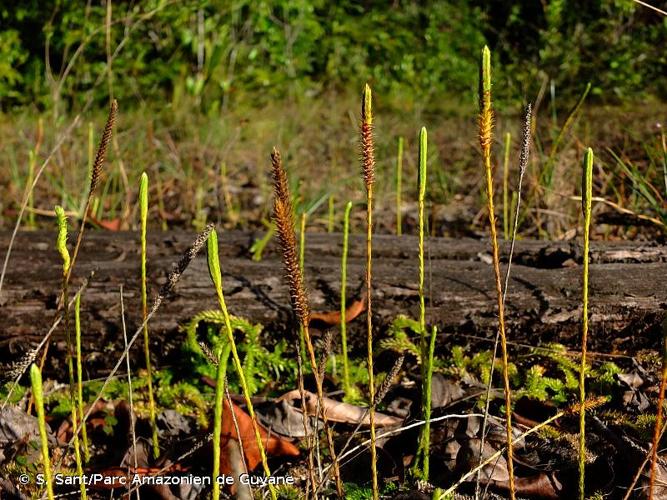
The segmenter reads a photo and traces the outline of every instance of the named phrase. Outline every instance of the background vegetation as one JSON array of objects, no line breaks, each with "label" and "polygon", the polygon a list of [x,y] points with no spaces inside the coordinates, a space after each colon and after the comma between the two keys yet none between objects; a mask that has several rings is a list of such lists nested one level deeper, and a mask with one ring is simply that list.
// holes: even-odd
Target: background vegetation
[{"label": "background vegetation", "polygon": [[[111,97],[120,102],[119,126],[99,197],[92,204],[92,222],[112,230],[137,227],[137,211],[131,210],[142,170],[155,180],[152,196],[159,201],[159,210],[149,216],[150,225],[202,228],[208,220],[238,228],[265,228],[271,211],[268,153],[279,145],[312,230],[327,227],[327,197],[337,214],[333,230],[342,229],[341,215],[347,201],[361,202],[358,174],[358,95],[367,81],[374,90],[377,138],[377,223],[381,232],[394,232],[395,167],[398,137],[405,138],[404,211],[416,201],[417,132],[424,124],[429,130],[429,231],[435,235],[476,235],[483,220],[483,179],[475,137],[479,48],[489,43],[493,58],[497,140],[493,147],[497,159],[504,155],[505,133],[511,133],[508,183],[514,187],[522,108],[529,101],[534,104],[534,148],[526,180],[526,203],[519,221],[521,237],[570,237],[579,219],[577,174],[585,144],[596,149],[597,183],[593,191],[611,204],[594,210],[622,213],[611,226],[597,224],[600,237],[635,237],[637,222],[664,232],[667,156],[662,127],[667,91],[667,18],[630,0],[431,1],[221,0],[90,0],[83,2],[27,0],[0,6],[0,228],[13,224],[26,187],[46,157],[50,165],[33,193],[28,209],[28,226],[50,223],[53,204],[61,204],[70,216],[84,210],[80,186],[85,184],[97,137],[94,124],[103,121]],[[403,222],[408,233],[417,223],[408,216]],[[358,229],[361,218],[353,214],[351,228]],[[569,110],[586,93],[576,114]],[[655,1],[656,6],[667,9],[667,1]]]},{"label": "background vegetation", "polygon": [[[403,0],[347,1],[331,2],[324,0],[159,0],[106,2],[99,0],[83,2],[29,0],[0,6],[0,104],[5,108],[35,103],[40,109],[81,104],[91,90],[94,100],[103,103],[111,92],[127,107],[129,102],[177,103],[187,94],[201,98],[201,108],[210,112],[251,95],[260,101],[288,96],[310,96],[332,89],[358,89],[363,76],[382,96],[392,93],[424,100],[468,92],[471,100],[475,90],[477,53],[484,42],[489,44],[500,69],[496,78],[497,93],[516,99],[536,95],[543,84],[567,98],[579,94],[588,80],[593,83],[592,94],[604,101],[642,97],[648,94],[665,95],[667,19],[629,0],[561,0],[512,2],[473,0],[417,1]],[[100,78],[110,65],[113,74],[107,85],[100,85]]]}]

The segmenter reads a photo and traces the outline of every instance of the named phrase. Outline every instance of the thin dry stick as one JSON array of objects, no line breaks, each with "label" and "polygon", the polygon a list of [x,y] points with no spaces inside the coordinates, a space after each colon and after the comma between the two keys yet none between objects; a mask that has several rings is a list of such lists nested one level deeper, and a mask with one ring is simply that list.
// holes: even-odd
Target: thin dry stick
[{"label": "thin dry stick", "polygon": [[362,119],[361,128],[361,140],[362,170],[367,196],[366,274],[365,276],[367,297],[367,363],[369,382],[369,416],[371,443],[371,458],[372,492],[374,500],[379,499],[379,491],[377,473],[377,458],[375,428],[375,409],[373,403],[375,396],[373,361],[372,298],[372,231],[373,187],[375,179],[375,166],[373,133],[372,96],[370,87],[366,84],[363,96],[361,110]]},{"label": "thin dry stick", "polygon": [[[126,359],[126,363],[128,387],[128,397],[130,409],[130,427],[133,449],[134,468],[136,471],[138,467],[137,448],[134,415],[135,415],[133,402],[132,385],[130,358],[127,355]],[[125,348],[127,349],[128,346],[127,341],[127,331],[126,327],[125,314],[123,290],[123,286],[121,283],[119,291],[121,314],[121,323]],[[140,500],[139,490],[137,490],[137,499]]]},{"label": "thin dry stick", "polygon": [[515,496],[513,461],[511,414],[511,389],[509,379],[508,358],[505,325],[503,294],[499,261],[499,253],[493,197],[493,172],[491,160],[491,155],[493,116],[491,101],[491,79],[490,50],[485,46],[482,52],[482,62],[480,84],[479,138],[483,156],[486,179],[487,202],[489,219],[498,310],[499,327],[502,356],[506,414],[507,457],[508,467],[510,498],[514,500]]},{"label": "thin dry stick", "polygon": [[[286,278],[288,282],[292,307],[300,323],[302,329],[311,368],[316,384],[318,401],[321,417],[323,421],[334,470],[337,492],[340,497],[344,496],[343,484],[340,477],[331,428],[323,404],[323,394],[322,379],[319,375],[317,362],[311,337],[309,332],[310,308],[305,288],[297,251],[297,245],[294,227],[294,216],[286,172],[283,166],[280,154],[275,148],[271,156],[275,196],[274,205],[274,217],[282,252]],[[301,393],[302,405],[305,406],[305,393]]]},{"label": "thin dry stick", "polygon": [[667,384],[667,318],[663,324],[663,338],[662,367],[661,381],[660,385],[656,420],[654,430],[654,434],[652,444],[649,491],[649,500],[653,499],[653,493],[656,477],[656,473],[657,453],[661,435],[663,415],[663,408],[665,396],[665,391]]},{"label": "thin dry stick", "polygon": [[[530,102],[525,109],[522,143],[519,164],[519,177],[517,189],[517,201],[515,209],[508,263],[505,275],[503,294],[503,306],[505,305],[507,295],[515,245],[517,234],[517,230],[522,194],[522,183],[527,167],[529,159],[531,140],[532,107]],[[486,430],[490,404],[490,395],[491,391],[499,340],[499,329],[495,337],[492,361],[490,369],[489,378],[486,390],[485,401],[485,418],[483,419],[480,446],[480,461],[486,437]],[[481,469],[477,475],[476,481],[475,498],[479,498],[479,491],[481,475]]]},{"label": "thin dry stick", "polygon": [[643,6],[648,8],[663,15],[667,16],[667,11],[662,10],[652,5],[640,0],[632,0],[636,3]]}]

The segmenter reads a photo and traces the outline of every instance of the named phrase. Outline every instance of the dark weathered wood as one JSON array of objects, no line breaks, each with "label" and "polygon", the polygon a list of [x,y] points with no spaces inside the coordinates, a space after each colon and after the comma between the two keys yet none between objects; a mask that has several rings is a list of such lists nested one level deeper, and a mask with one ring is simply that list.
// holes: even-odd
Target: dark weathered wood
[{"label": "dark weathered wood", "polygon": [[[633,345],[654,345],[667,307],[667,246],[620,242],[593,244],[591,272],[591,348],[608,350]],[[576,242],[518,241],[507,303],[507,314],[510,339],[535,343],[554,341],[576,344],[580,327],[581,249]],[[123,283],[128,327],[132,334],[139,318],[139,247],[137,233],[89,232],[85,238],[76,267],[73,287],[93,270],[97,271],[82,300],[82,319],[87,370],[91,376],[105,371],[114,363],[122,343],[120,328],[119,286]],[[488,241],[467,239],[452,240],[431,238],[427,244],[427,321],[438,325],[443,337],[454,334],[493,336],[496,318],[493,278]],[[10,360],[41,340],[53,321],[60,282],[61,265],[53,244],[56,234],[40,232],[19,233],[0,300],[0,361]],[[272,336],[284,335],[291,326],[288,292],[282,281],[282,267],[275,243],[269,245],[261,262],[252,262],[248,249],[259,233],[221,232],[220,251],[227,300],[231,312],[265,325]],[[374,310],[379,337],[390,320],[400,313],[417,316],[418,294],[417,246],[415,237],[378,235],[374,247]],[[182,337],[177,326],[198,312],[217,307],[203,254],[187,270],[175,292],[150,323],[153,353],[158,363],[168,363],[177,358]],[[307,240],[306,275],[313,311],[339,308],[341,235],[309,234]],[[163,284],[172,266],[189,245],[195,233],[150,234],[148,263],[151,294]],[[363,236],[351,236],[347,287],[351,299],[362,289],[364,262]],[[361,346],[363,320],[350,323],[352,345]],[[63,347],[62,330],[55,336],[52,363],[57,364]],[[0,255],[5,256],[9,234],[0,234]],[[503,248],[503,262],[507,257],[507,248]]]}]

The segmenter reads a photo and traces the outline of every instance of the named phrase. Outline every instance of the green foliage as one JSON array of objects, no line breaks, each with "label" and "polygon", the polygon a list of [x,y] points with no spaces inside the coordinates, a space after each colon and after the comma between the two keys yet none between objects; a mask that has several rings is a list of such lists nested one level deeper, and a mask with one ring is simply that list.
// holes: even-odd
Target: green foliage
[{"label": "green foliage", "polygon": [[[242,362],[244,372],[250,393],[255,394],[276,381],[283,381],[288,383],[296,378],[296,361],[287,355],[288,345],[285,339],[280,339],[270,350],[262,344],[262,326],[253,324],[242,318],[230,316],[230,323],[234,332],[244,335],[238,339],[237,346]],[[199,312],[184,328],[186,336],[184,347],[195,373],[215,378],[216,368],[210,364],[198,342],[203,341],[212,348],[212,352],[217,352],[228,342],[224,328],[224,317],[222,312],[217,310]],[[230,386],[238,391],[238,380],[235,374],[229,372]]]}]

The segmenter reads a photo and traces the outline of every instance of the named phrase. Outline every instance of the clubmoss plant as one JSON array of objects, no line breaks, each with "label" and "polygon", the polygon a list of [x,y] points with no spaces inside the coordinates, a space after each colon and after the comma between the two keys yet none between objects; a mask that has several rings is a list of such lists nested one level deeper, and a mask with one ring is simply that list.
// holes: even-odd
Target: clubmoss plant
[{"label": "clubmoss plant", "polygon": [[[78,435],[77,394],[75,379],[73,360],[73,353],[71,337],[69,307],[65,307],[64,316],[64,326],[66,341],[66,359],[68,368],[69,382],[69,391],[74,449],[77,474],[82,478],[83,472],[80,444]],[[64,304],[69,304],[68,289],[68,277],[71,269],[72,261],[67,246],[67,237],[68,233],[67,220],[62,206],[56,206],[55,210],[58,232],[56,243],[56,247],[60,255],[63,262],[62,283],[62,295]],[[87,499],[85,483],[81,480],[80,485],[81,498],[83,500]]]},{"label": "clubmoss plant", "polygon": [[366,244],[366,272],[365,276],[367,299],[367,360],[369,395],[369,411],[372,490],[374,500],[379,499],[379,492],[377,472],[377,460],[375,422],[375,410],[373,402],[375,401],[375,390],[373,364],[373,335],[372,312],[372,243],[373,221],[373,190],[375,179],[375,165],[373,131],[372,96],[370,86],[366,85],[363,93],[361,111],[362,120],[361,127],[361,137],[362,169],[367,198],[367,212],[366,221],[367,225]]},{"label": "clubmoss plant", "polygon": [[507,132],[505,136],[503,170],[503,185],[502,183],[503,190],[502,194],[503,206],[503,234],[506,241],[509,239],[510,231],[510,222],[509,189],[509,161],[511,142],[511,133]]},{"label": "clubmoss plant", "polygon": [[80,301],[81,295],[80,293],[75,296],[74,310],[76,362],[77,390],[77,401],[78,417],[81,424],[81,433],[84,459],[87,463],[90,458],[90,453],[89,449],[87,432],[84,420],[83,403],[82,363],[81,327],[80,322]]},{"label": "clubmoss plant", "polygon": [[[425,310],[424,283],[425,270],[424,249],[425,215],[425,203],[427,172],[427,128],[422,127],[419,138],[418,199],[418,221],[419,241],[418,245],[419,261],[419,315],[420,349],[422,357],[426,362],[421,364],[422,386],[422,414],[426,420],[426,415],[430,413],[430,401],[427,406],[427,400],[430,400],[430,380],[428,380],[428,372],[433,370],[428,365],[428,358],[429,347],[427,341]],[[428,466],[430,425],[427,423],[422,429],[420,434],[418,459],[416,460],[414,472],[424,480],[428,480]]]},{"label": "clubmoss plant", "polygon": [[[148,208],[148,176],[144,171],[141,176],[139,194],[140,211],[141,251],[141,292],[142,314],[142,321],[145,320],[148,312],[147,297],[146,254],[147,243],[146,240]],[[144,323],[143,333],[144,343],[144,355],[147,374],[148,399],[149,407],[149,415],[152,432],[152,438],[153,454],[156,459],[160,454],[159,446],[156,419],[152,374],[150,355],[150,347],[148,325]]]},{"label": "clubmoss plant", "polygon": [[48,441],[48,437],[46,427],[42,381],[41,372],[37,366],[33,364],[30,369],[31,382],[37,415],[44,473],[44,478],[47,490],[47,496],[49,500],[54,500],[53,484],[49,454]]},{"label": "clubmoss plant", "polygon": [[[512,205],[513,223],[511,227],[511,239],[510,248],[503,290],[503,305],[505,304],[509,287],[509,280],[517,234],[521,201],[523,179],[528,165],[530,151],[532,132],[532,106],[529,102],[525,110],[519,165],[519,178],[516,191],[512,193]],[[494,342],[493,355],[488,378],[485,400],[485,418],[483,419],[479,453],[481,457],[485,442],[491,398],[490,397],[498,345],[499,341],[500,331],[497,331]],[[475,491],[475,496],[479,497],[480,487],[481,472],[478,472],[476,480]]]},{"label": "clubmoss plant", "polygon": [[585,155],[582,182],[582,208],[584,219],[583,281],[582,288],[582,332],[581,361],[579,373],[580,404],[579,423],[579,498],[583,500],[585,496],[585,404],[585,384],[588,326],[588,306],[589,298],[588,294],[589,270],[590,231],[592,200],[592,174],[594,157],[592,149],[588,148]]},{"label": "clubmoss plant", "polygon": [[402,180],[403,158],[404,140],[402,136],[399,136],[398,141],[398,146],[396,168],[396,235],[402,235],[402,214],[401,210],[402,202]]},{"label": "clubmoss plant", "polygon": [[[323,420],[328,447],[330,452],[338,497],[344,497],[343,485],[340,477],[339,466],[334,445],[333,436],[323,404],[323,381],[319,374],[318,365],[309,329],[310,317],[310,307],[304,284],[302,269],[298,261],[296,238],[294,227],[294,211],[288,184],[287,174],[282,163],[281,155],[278,150],[274,149],[271,156],[274,187],[274,218],[281,247],[285,274],[288,283],[292,308],[297,317],[303,336],[311,370],[315,379],[320,416]],[[305,394],[300,370],[299,390],[301,391],[302,405],[305,405]]]},{"label": "clubmoss plant", "polygon": [[352,202],[348,202],[345,207],[343,233],[343,245],[341,261],[341,271],[340,316],[341,320],[340,325],[343,366],[343,387],[347,398],[351,398],[354,396],[350,382],[349,365],[347,349],[346,302],[347,274],[347,264],[349,244],[349,224],[350,214],[352,207]]},{"label": "clubmoss plant", "polygon": [[[213,229],[208,238],[207,245],[208,267],[210,276],[214,285],[220,308],[224,316],[228,343],[232,354],[234,364],[238,374],[239,380],[245,400],[248,412],[252,420],[254,433],[266,477],[270,477],[271,473],[269,468],[266,454],[261,436],[259,431],[259,427],[245,377],[242,365],[236,347],[229,315],[226,304],[223,292],[221,268],[220,267],[218,248],[218,240],[216,231]],[[277,500],[277,495],[274,486],[270,484],[269,488],[272,499]],[[225,389],[221,386],[216,388],[216,402],[221,392]],[[219,448],[220,443],[218,438],[218,442],[213,443],[214,448]],[[218,373],[219,379],[223,364],[221,361]]]},{"label": "clubmoss plant", "polygon": [[509,377],[509,367],[505,326],[503,294],[501,278],[497,237],[495,211],[493,199],[493,170],[491,158],[493,115],[491,96],[491,66],[489,49],[485,46],[482,52],[482,57],[479,95],[480,111],[478,122],[480,143],[486,177],[487,206],[489,219],[497,300],[500,340],[502,356],[503,373],[506,413],[505,417],[507,445],[507,460],[509,481],[510,499],[515,500],[515,486],[514,481],[511,415],[511,391]]}]

